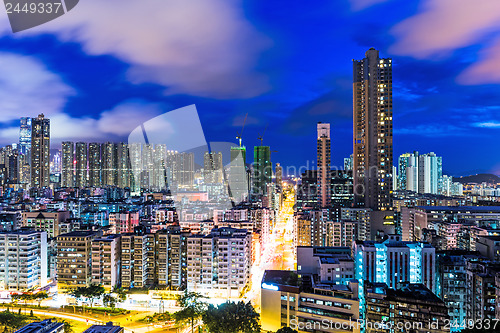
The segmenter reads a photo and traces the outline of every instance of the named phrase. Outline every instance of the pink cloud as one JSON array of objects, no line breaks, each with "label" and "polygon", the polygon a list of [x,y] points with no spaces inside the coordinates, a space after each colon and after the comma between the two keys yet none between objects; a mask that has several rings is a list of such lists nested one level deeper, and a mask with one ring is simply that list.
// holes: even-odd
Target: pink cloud
[{"label": "pink cloud", "polygon": [[461,47],[470,45],[486,35],[488,32],[500,30],[500,1],[494,0],[482,0],[478,3],[474,0],[427,0],[422,7],[420,13],[401,22],[392,28],[392,32],[397,39],[396,43],[389,49],[392,53],[412,56],[418,58],[427,58],[449,52]]},{"label": "pink cloud", "polygon": [[480,59],[465,70],[457,77],[457,82],[468,85],[496,83],[500,83],[500,37],[493,46],[481,52]]}]

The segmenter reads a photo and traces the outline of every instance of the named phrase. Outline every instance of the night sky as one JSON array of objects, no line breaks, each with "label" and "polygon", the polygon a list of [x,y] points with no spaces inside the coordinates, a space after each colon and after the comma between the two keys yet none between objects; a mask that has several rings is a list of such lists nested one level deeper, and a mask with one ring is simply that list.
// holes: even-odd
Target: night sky
[{"label": "night sky", "polygon": [[0,143],[4,145],[17,142],[19,117],[44,113],[51,119],[53,147],[65,140],[102,141],[125,141],[129,133],[144,121],[168,111],[195,103],[208,141],[234,141],[247,112],[248,116],[242,142],[249,148],[261,143],[256,138],[266,129],[263,142],[274,150],[272,162],[300,166],[316,158],[316,122],[332,122],[332,164],[341,165],[344,158],[352,154],[352,59],[361,59],[369,47],[380,49],[381,57],[393,57],[394,101],[394,158],[408,151],[433,152],[442,156],[444,172],[451,175],[462,175],[480,172],[500,173],[500,0],[437,0],[415,1],[406,0],[252,1],[224,0],[83,0],[71,12],[51,22],[25,32],[12,34],[5,11],[0,16]]}]

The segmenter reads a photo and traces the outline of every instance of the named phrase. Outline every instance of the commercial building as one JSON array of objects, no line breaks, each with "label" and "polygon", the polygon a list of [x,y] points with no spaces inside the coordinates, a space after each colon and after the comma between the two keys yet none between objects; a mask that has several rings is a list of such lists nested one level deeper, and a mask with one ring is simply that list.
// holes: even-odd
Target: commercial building
[{"label": "commercial building", "polygon": [[28,230],[16,230],[18,231],[0,232],[0,289],[14,291],[25,291],[36,288],[43,287],[47,284],[48,267],[47,248],[47,234],[43,232]]},{"label": "commercial building", "polygon": [[356,203],[366,208],[371,208],[375,210],[385,210],[391,207],[393,152],[393,135],[392,72],[392,58],[379,58],[379,51],[372,48],[366,52],[364,60],[353,60],[353,152],[354,165],[353,169],[354,191]]},{"label": "commercial building", "polygon": [[274,332],[282,327],[286,326],[296,330],[301,333],[306,332],[351,332],[356,333],[361,331],[361,325],[358,321],[360,317],[359,311],[358,288],[356,281],[352,281],[347,285],[325,285],[317,283],[308,275],[303,275],[299,283],[296,272],[290,271],[281,271],[269,270],[264,273],[261,286],[261,324],[263,330]]}]

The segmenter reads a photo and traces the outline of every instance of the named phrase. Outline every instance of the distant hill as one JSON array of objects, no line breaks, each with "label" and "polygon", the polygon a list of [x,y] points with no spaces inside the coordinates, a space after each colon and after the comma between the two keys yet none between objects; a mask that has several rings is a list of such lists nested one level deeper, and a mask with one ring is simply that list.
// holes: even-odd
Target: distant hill
[{"label": "distant hill", "polygon": [[496,175],[492,174],[478,174],[474,175],[459,177],[453,177],[453,181],[462,183],[463,184],[471,183],[475,183],[479,184],[484,182],[492,184],[500,183],[500,177]]}]

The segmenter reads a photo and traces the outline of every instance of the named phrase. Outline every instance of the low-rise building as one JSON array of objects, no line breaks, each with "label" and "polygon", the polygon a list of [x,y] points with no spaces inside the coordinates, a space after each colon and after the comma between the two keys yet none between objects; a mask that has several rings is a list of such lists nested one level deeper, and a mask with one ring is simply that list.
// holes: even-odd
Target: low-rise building
[{"label": "low-rise building", "polygon": [[29,324],[24,326],[13,333],[64,333],[64,323],[52,321],[51,319],[47,319],[42,321],[37,322],[33,322]]},{"label": "low-rise building", "polygon": [[33,228],[38,231],[43,231],[47,232],[47,237],[50,238],[57,237],[60,233],[59,227],[61,223],[65,221],[70,218],[70,211],[41,211],[22,212],[22,226],[26,227]]},{"label": "low-rise building", "polygon": [[359,308],[358,289],[358,282],[353,280],[347,285],[330,285],[316,284],[310,275],[305,275],[299,280],[297,274],[292,271],[281,271],[269,270],[264,273],[261,286],[261,324],[263,330],[274,332],[282,327],[286,326],[296,330],[300,333],[307,332],[360,332],[361,328]]}]

